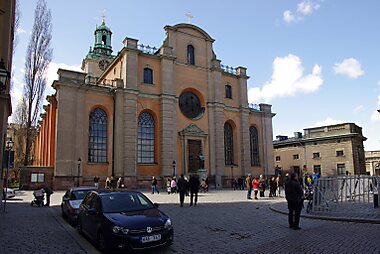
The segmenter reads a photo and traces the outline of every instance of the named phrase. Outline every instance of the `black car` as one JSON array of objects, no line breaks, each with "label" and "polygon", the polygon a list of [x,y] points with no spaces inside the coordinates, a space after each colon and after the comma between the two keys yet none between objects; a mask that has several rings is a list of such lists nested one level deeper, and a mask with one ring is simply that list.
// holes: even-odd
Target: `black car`
[{"label": "black car", "polygon": [[61,208],[62,216],[67,219],[70,224],[75,224],[77,220],[77,216],[79,212],[79,207],[82,201],[86,195],[89,191],[95,190],[98,188],[87,186],[85,187],[78,187],[72,188],[66,191],[66,192],[62,198]]},{"label": "black car", "polygon": [[153,204],[145,195],[140,192],[134,191],[122,191],[98,190],[88,193],[80,206],[80,211],[78,217],[78,231],[84,234],[92,240],[96,242],[100,250],[103,252],[111,250],[143,250],[171,244],[173,240],[173,228],[170,218],[158,209],[158,204]]}]

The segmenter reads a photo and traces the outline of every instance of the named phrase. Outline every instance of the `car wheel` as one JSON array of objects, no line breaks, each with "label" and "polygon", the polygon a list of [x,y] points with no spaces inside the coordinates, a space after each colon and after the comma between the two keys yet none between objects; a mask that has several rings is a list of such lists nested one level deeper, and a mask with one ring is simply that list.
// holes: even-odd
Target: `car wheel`
[{"label": "car wheel", "polygon": [[100,231],[98,234],[97,240],[99,251],[100,249],[101,253],[107,253],[108,251],[107,245],[106,241],[104,237],[104,234]]}]

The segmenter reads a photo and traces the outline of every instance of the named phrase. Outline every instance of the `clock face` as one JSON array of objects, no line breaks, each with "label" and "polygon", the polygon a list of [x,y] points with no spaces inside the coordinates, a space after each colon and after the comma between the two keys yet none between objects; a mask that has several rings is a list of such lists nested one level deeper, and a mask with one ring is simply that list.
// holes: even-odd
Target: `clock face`
[{"label": "clock face", "polygon": [[179,106],[182,113],[187,117],[191,119],[197,118],[198,117],[202,114],[204,110],[201,106],[200,100],[199,99],[194,93],[190,92],[185,92],[180,95],[179,100]]},{"label": "clock face", "polygon": [[109,63],[108,61],[103,59],[103,60],[100,61],[99,64],[98,63],[100,69],[104,71],[107,67]]}]

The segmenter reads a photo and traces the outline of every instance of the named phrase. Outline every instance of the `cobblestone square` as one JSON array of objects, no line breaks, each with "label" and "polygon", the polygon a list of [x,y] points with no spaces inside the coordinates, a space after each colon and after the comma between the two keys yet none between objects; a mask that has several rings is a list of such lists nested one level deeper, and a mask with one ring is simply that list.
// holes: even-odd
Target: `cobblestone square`
[{"label": "cobblestone square", "polygon": [[[177,194],[168,195],[165,191],[153,195],[148,192],[144,192],[152,201],[160,204],[160,209],[172,218],[175,232],[175,239],[173,245],[164,249],[150,251],[150,253],[380,253],[380,224],[341,222],[301,218],[301,224],[302,230],[295,231],[288,228],[286,215],[272,211],[269,205],[278,205],[286,200],[282,198],[262,198],[257,201],[253,200],[246,200],[246,192],[223,190],[200,194],[197,206],[189,207],[189,196],[184,207],[179,207]],[[31,207],[32,193],[28,191],[18,191],[15,199],[7,201],[6,212],[0,214],[0,253],[98,253],[95,247],[77,233],[75,229],[69,225],[61,218],[59,204],[64,192],[58,191],[52,194],[52,207]]]}]

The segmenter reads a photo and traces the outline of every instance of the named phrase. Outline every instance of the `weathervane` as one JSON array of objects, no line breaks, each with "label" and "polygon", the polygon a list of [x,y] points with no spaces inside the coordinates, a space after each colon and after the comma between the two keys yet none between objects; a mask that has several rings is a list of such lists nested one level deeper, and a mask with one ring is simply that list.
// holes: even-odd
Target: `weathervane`
[{"label": "weathervane", "polygon": [[194,18],[190,12],[186,13],[185,16],[187,16],[188,20],[188,22],[190,25],[192,18]]}]

